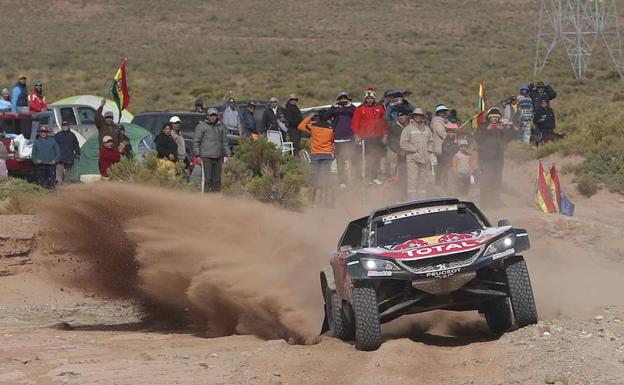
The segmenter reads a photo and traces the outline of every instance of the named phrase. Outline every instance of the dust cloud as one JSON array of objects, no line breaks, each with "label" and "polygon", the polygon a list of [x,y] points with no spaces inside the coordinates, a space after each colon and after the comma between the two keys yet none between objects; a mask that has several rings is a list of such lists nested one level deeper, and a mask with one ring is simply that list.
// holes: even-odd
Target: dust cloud
[{"label": "dust cloud", "polygon": [[[204,196],[131,185],[103,183],[65,188],[43,205],[41,214],[52,229],[42,241],[46,244],[49,273],[76,287],[87,288],[98,294],[137,300],[144,304],[153,317],[186,319],[207,336],[221,336],[233,334],[253,334],[266,339],[282,338],[297,343],[314,343],[319,335],[323,308],[317,274],[328,261],[330,248],[336,237],[331,227],[336,222],[322,216],[309,216],[303,221],[303,214],[288,212],[254,202],[231,199],[216,195]],[[332,234],[331,244],[322,240],[324,234]]]}]

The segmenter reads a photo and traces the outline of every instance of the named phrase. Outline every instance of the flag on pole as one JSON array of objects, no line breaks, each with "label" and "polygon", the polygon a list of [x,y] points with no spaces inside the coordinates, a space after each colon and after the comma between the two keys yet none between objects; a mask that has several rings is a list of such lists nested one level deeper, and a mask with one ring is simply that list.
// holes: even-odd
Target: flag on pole
[{"label": "flag on pole", "polygon": [[546,176],[543,166],[540,160],[538,165],[537,186],[537,202],[541,210],[546,213],[553,213],[557,211],[557,208],[553,199],[553,195],[550,186],[552,183],[550,175]]},{"label": "flag on pole", "polygon": [[556,207],[556,211],[560,213],[561,203],[561,193],[562,193],[560,185],[559,177],[555,165],[553,165],[550,170],[550,182],[551,182],[549,186],[551,190],[551,194],[553,197],[553,201]]},{"label": "flag on pole", "polygon": [[477,108],[479,112],[476,118],[472,120],[472,126],[475,130],[479,124],[485,121],[485,112],[486,106],[485,108],[486,103],[485,98],[485,87],[483,79],[479,85],[478,95],[477,100]]},{"label": "flag on pole", "polygon": [[114,77],[111,87],[110,91],[114,100],[118,107],[121,117],[121,111],[126,109],[128,107],[130,100],[126,76],[126,66],[127,60],[125,57]]}]

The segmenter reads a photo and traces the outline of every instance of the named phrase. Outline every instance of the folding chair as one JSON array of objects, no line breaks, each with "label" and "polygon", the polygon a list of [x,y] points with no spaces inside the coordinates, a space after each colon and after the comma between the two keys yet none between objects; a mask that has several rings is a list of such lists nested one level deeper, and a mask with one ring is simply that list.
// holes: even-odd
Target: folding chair
[{"label": "folding chair", "polygon": [[283,153],[281,154],[288,153],[294,156],[294,149],[293,142],[284,142],[281,132],[276,130],[269,130],[266,132],[267,136],[267,140],[271,143],[275,144],[278,149]]}]

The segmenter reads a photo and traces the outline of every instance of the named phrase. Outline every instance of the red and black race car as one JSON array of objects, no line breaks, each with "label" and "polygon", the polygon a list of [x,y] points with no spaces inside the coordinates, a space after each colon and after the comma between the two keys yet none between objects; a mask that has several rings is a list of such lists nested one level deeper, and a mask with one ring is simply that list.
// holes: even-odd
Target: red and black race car
[{"label": "red and black race car", "polygon": [[374,211],[368,216],[353,221],[348,225],[328,266],[320,273],[322,294],[325,301],[325,319],[322,332],[328,331],[334,336],[343,340],[355,340],[356,349],[375,350],[382,344],[380,324],[404,315],[439,309],[458,311],[477,310],[484,314],[489,328],[496,334],[537,322],[537,313],[526,263],[520,253],[529,249],[530,244],[527,230],[512,227],[507,220],[500,220],[497,226],[492,226],[475,204],[450,198],[402,203]]}]

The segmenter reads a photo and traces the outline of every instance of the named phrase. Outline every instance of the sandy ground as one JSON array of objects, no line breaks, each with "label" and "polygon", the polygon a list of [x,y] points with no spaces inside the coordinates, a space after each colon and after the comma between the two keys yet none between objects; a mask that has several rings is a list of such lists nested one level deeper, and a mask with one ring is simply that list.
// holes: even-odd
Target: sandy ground
[{"label": "sandy ground", "polygon": [[[384,326],[385,342],[377,352],[357,352],[352,345],[327,337],[312,345],[292,345],[281,339],[264,339],[249,334],[210,338],[189,329],[166,329],[159,323],[141,321],[141,309],[134,301],[113,299],[89,289],[80,289],[50,278],[46,265],[37,261],[39,218],[24,216],[0,217],[0,384],[128,384],[501,384],[539,384],[560,382],[566,384],[624,384],[624,300],[620,294],[624,285],[621,279],[624,268],[624,202],[621,197],[602,192],[590,199],[575,196],[565,176],[564,182],[578,207],[575,218],[541,214],[533,205],[529,187],[525,194],[508,193],[504,196],[507,208],[485,212],[494,220],[504,217],[519,227],[526,227],[531,234],[532,250],[526,254],[541,320],[539,324],[497,337],[490,335],[479,315],[441,312],[403,318]],[[533,164],[507,165],[506,178],[531,187],[534,174]],[[300,302],[319,301],[311,293],[311,298],[301,298]]]}]

